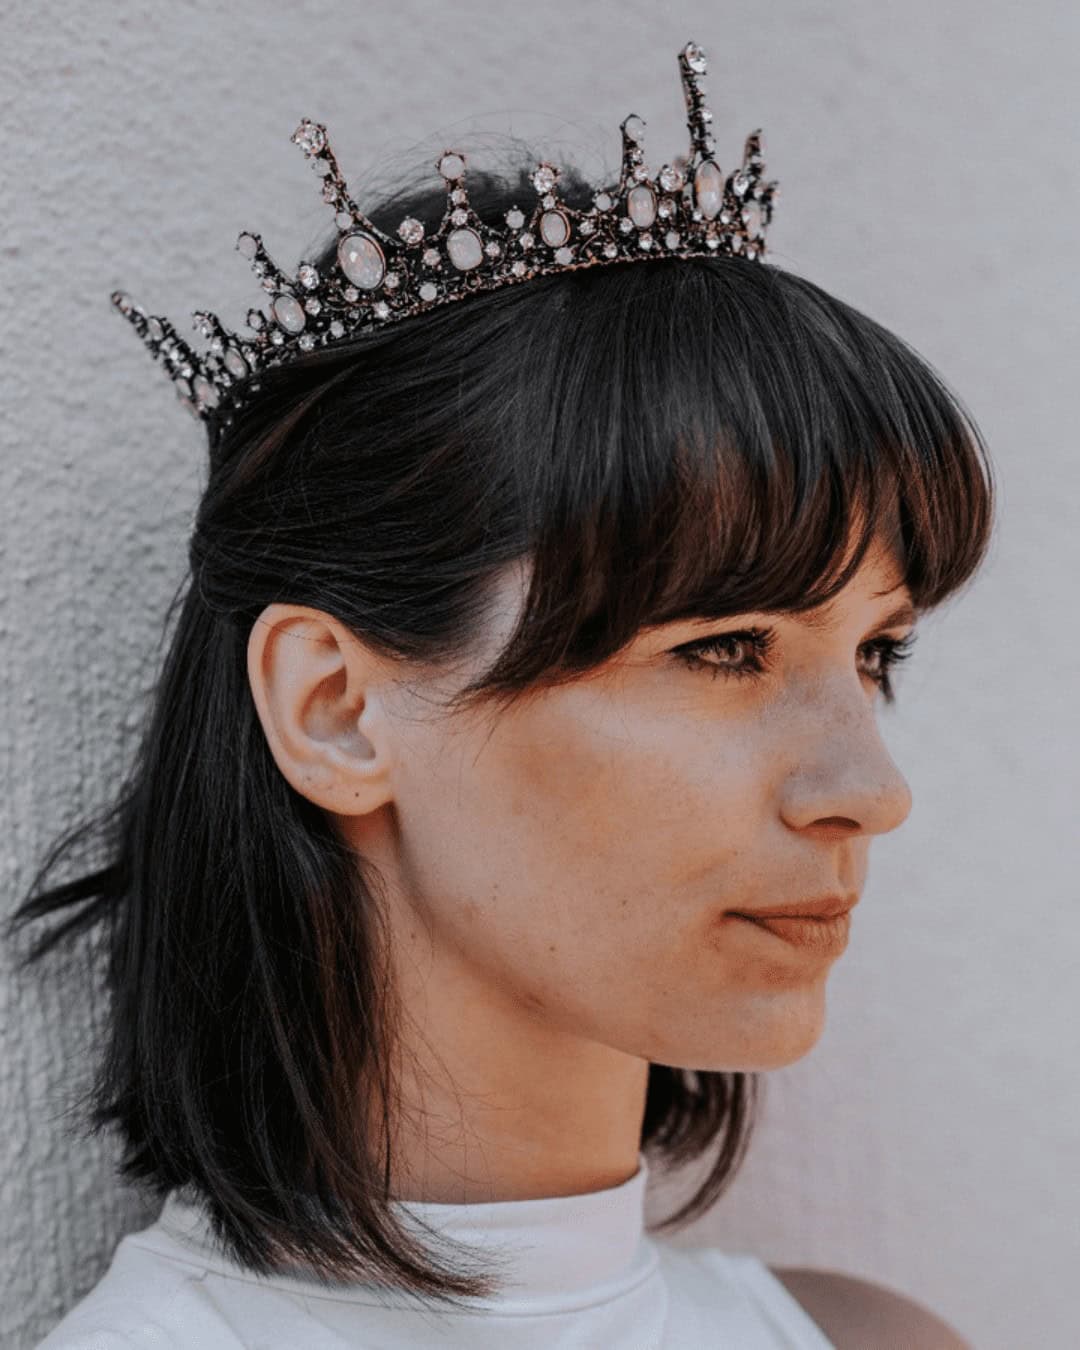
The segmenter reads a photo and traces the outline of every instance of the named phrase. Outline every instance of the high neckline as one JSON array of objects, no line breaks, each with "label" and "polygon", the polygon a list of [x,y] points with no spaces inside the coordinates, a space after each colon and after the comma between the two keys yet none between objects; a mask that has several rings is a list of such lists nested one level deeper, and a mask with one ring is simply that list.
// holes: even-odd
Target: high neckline
[{"label": "high neckline", "polygon": [[573,1292],[622,1278],[637,1268],[645,1255],[644,1200],[649,1169],[644,1153],[639,1153],[637,1173],[616,1186],[572,1195],[501,1201],[460,1203],[396,1201],[392,1204],[409,1219],[418,1219],[481,1254],[505,1254],[507,1265],[500,1270],[508,1291],[519,1297]]},{"label": "high neckline", "polygon": [[[391,1206],[420,1240],[433,1241],[429,1230],[466,1248],[496,1276],[502,1288],[491,1298],[465,1301],[475,1307],[560,1307],[567,1301],[610,1297],[648,1277],[657,1263],[656,1247],[645,1234],[644,1200],[649,1171],[644,1152],[639,1152],[637,1173],[616,1186],[579,1194],[504,1201],[454,1203],[393,1200]],[[176,1189],[167,1196],[157,1225],[189,1247],[193,1244],[217,1269],[246,1274],[223,1257],[203,1206]],[[277,1275],[257,1278],[292,1289],[312,1288],[313,1275],[290,1266]],[[360,1283],[334,1286],[335,1296],[346,1299],[393,1298],[393,1293]],[[436,1243],[433,1251],[453,1266],[456,1249]]]}]

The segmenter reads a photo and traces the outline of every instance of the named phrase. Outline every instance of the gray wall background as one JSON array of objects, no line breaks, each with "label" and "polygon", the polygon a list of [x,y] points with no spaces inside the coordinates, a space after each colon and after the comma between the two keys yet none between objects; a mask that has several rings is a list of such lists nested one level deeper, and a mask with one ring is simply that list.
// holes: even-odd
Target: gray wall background
[{"label": "gray wall background", "polygon": [[[675,53],[689,37],[706,46],[719,161],[728,168],[750,128],[764,127],[767,171],[782,183],[771,261],[819,282],[913,341],[963,396],[990,439],[1001,493],[995,549],[976,586],[928,623],[883,725],[916,799],[905,827],[877,842],[851,945],[830,978],[828,1031],[805,1060],[768,1076],[765,1117],[743,1170],[716,1210],[675,1240],[754,1250],[773,1263],[821,1266],[880,1280],[935,1307],[985,1350],[1067,1350],[1080,1335],[1080,1174],[1078,801],[1077,450],[1076,446],[1079,9],[1065,0],[1016,5],[974,0],[623,4],[368,3],[38,0],[4,8],[0,38],[0,106],[6,131],[0,211],[2,530],[0,537],[0,892],[9,910],[56,831],[111,793],[125,763],[165,604],[180,576],[202,469],[202,434],[106,296],[117,285],[188,333],[192,308],[212,308],[235,327],[261,292],[233,246],[239,228],[257,228],[287,267],[332,224],[302,153],[287,140],[302,115],[326,122],[354,195],[398,159],[422,169],[446,144],[483,156],[485,136],[524,135],[541,153],[571,157],[598,176],[618,169],[618,122],[631,110],[647,119],[646,156],[654,168],[686,144]],[[30,1347],[101,1274],[121,1233],[150,1221],[154,1208],[114,1176],[114,1144],[70,1135],[59,1113],[79,1086],[98,1025],[85,946],[66,972],[26,981],[0,966],[0,1343]],[[650,1194],[648,1218],[666,1213],[683,1184]]]}]

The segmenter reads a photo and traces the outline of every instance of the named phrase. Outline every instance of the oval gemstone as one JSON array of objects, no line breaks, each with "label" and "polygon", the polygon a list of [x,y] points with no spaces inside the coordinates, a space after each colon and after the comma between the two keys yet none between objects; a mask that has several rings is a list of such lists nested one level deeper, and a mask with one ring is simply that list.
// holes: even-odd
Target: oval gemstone
[{"label": "oval gemstone", "polygon": [[443,155],[439,162],[439,171],[442,176],[449,181],[455,181],[461,178],[464,173],[465,167],[464,157],[452,152]]},{"label": "oval gemstone", "polygon": [[248,367],[242,355],[234,348],[229,348],[226,352],[224,358],[225,368],[236,378],[243,378],[248,372]]},{"label": "oval gemstone", "polygon": [[306,320],[303,309],[295,298],[286,294],[279,294],[273,301],[272,308],[276,320],[282,328],[291,333],[300,333],[305,326]]},{"label": "oval gemstone", "polygon": [[699,166],[695,174],[694,185],[696,204],[705,219],[714,219],[719,212],[723,197],[723,175],[714,161],[705,160]]},{"label": "oval gemstone", "polygon": [[203,377],[197,377],[194,382],[194,388],[196,399],[202,406],[215,407],[218,403],[218,394],[213,385]]},{"label": "oval gemstone", "polygon": [[631,142],[639,145],[643,143],[645,127],[645,121],[639,116],[632,114],[625,119],[623,126],[624,136]]},{"label": "oval gemstone", "polygon": [[338,260],[342,271],[351,282],[359,288],[370,290],[381,285],[386,269],[385,257],[378,243],[367,235],[357,233],[343,237],[338,244]]},{"label": "oval gemstone", "polygon": [[640,228],[648,228],[656,219],[657,206],[655,195],[650,187],[639,185],[631,190],[628,197],[627,206],[628,213],[632,221]]},{"label": "oval gemstone", "polygon": [[570,228],[566,217],[558,210],[544,212],[541,217],[540,224],[540,232],[545,243],[552,247],[556,248],[566,243],[570,233]]},{"label": "oval gemstone", "polygon": [[483,251],[480,238],[471,228],[453,230],[447,239],[447,251],[454,266],[462,271],[474,268],[483,261]]},{"label": "oval gemstone", "polygon": [[757,238],[763,231],[763,213],[760,204],[753,200],[742,210],[742,217],[747,226],[750,238]]}]

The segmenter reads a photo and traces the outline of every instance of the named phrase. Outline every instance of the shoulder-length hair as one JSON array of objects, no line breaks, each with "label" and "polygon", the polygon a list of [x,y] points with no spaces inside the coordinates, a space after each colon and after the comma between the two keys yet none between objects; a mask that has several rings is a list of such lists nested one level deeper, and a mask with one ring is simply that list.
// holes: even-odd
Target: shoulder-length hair
[{"label": "shoulder-length hair", "polygon": [[[992,470],[979,429],[933,367],[900,338],[817,285],[772,265],[727,255],[697,260],[659,259],[564,272],[470,297],[251,376],[246,406],[209,422],[209,471],[190,542],[190,569],[165,618],[171,635],[131,768],[105,809],[56,839],[9,925],[51,920],[22,961],[26,966],[82,930],[99,930],[107,957],[108,1033],[84,1107],[92,1130],[115,1127],[123,1144],[121,1172],[160,1195],[181,1186],[203,1201],[227,1253],[256,1272],[272,1271],[283,1254],[335,1279],[362,1278],[447,1304],[498,1289],[487,1268],[440,1262],[398,1219],[389,1186],[394,1002],[378,956],[386,934],[376,879],[316,806],[292,789],[269,753],[245,672],[249,630],[267,603],[287,600],[328,612],[394,662],[453,663],[481,634],[494,575],[514,559],[532,560],[531,585],[519,625],[494,663],[455,695],[452,705],[504,707],[535,684],[571,679],[611,657],[645,625],[755,611],[797,611],[826,601],[847,583],[876,533],[888,538],[920,614],[959,590],[980,565],[992,531]],[[713,1167],[691,1200],[650,1231],[679,1227],[711,1206],[741,1163],[755,1116],[758,1074],[694,1071],[651,1063],[640,1146],[669,1169],[717,1149]],[[488,220],[533,197],[524,167],[515,180],[471,173],[471,202]],[[387,232],[407,213],[434,230],[446,205],[442,188],[391,197],[369,215]],[[70,880],[45,886],[58,864],[94,842],[102,853]],[[560,182],[570,205],[588,204],[590,188],[574,171]],[[321,273],[334,267],[336,234],[314,260]]]}]

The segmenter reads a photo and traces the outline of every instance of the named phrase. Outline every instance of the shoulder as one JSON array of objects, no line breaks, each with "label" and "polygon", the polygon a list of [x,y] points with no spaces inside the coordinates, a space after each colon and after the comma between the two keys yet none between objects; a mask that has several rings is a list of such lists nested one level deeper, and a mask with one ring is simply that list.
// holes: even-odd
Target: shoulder
[{"label": "shoulder", "polygon": [[915,1345],[921,1350],[973,1350],[972,1346],[952,1327],[923,1305],[883,1285],[855,1276],[817,1269],[768,1267],[771,1272],[802,1306],[839,1350],[910,1350]]},{"label": "shoulder", "polygon": [[38,1343],[37,1350],[141,1350],[141,1347],[151,1344],[148,1340],[141,1341],[123,1332],[113,1329],[74,1331],[68,1332],[59,1328],[55,1328],[43,1341]]},{"label": "shoulder", "polygon": [[221,1322],[210,1302],[203,1295],[207,1271],[202,1262],[174,1259],[150,1244],[164,1241],[154,1226],[142,1232],[126,1235],[119,1243],[106,1271],[36,1346],[36,1350],[159,1350],[178,1350],[182,1346],[198,1345],[201,1350],[238,1350],[240,1343]]}]

